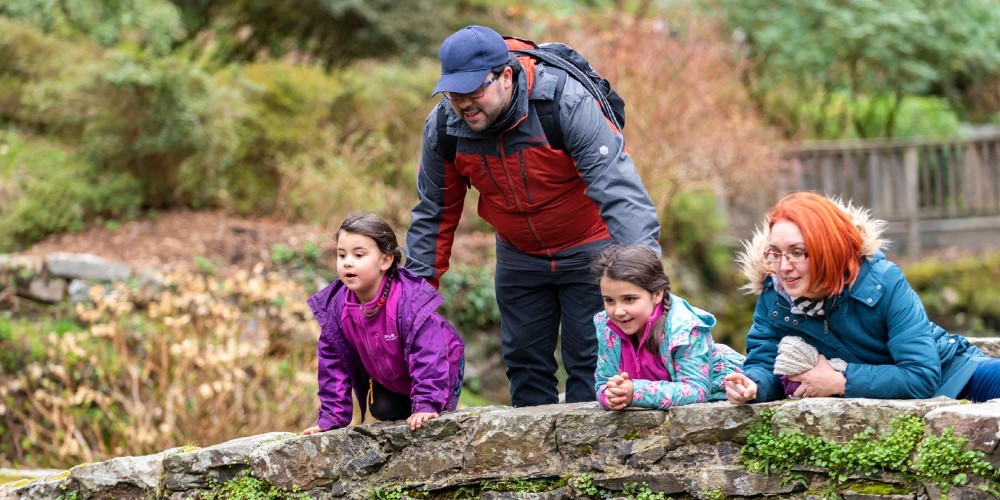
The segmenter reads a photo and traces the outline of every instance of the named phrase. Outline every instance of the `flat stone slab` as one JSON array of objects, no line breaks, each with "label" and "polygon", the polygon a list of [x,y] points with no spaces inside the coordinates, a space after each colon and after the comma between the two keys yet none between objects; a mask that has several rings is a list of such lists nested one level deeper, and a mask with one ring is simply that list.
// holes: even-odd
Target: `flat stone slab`
[{"label": "flat stone slab", "polygon": [[288,432],[274,432],[265,434],[243,437],[208,447],[180,453],[165,457],[163,461],[164,478],[163,482],[165,489],[173,492],[207,488],[213,483],[220,484],[237,477],[239,473],[249,468],[249,457],[251,452],[263,444],[295,436],[296,434]]},{"label": "flat stone slab", "polygon": [[76,278],[97,281],[126,281],[132,276],[132,270],[128,265],[122,262],[105,259],[91,254],[80,254],[61,252],[50,253],[46,258],[46,265],[51,275],[67,278]]}]

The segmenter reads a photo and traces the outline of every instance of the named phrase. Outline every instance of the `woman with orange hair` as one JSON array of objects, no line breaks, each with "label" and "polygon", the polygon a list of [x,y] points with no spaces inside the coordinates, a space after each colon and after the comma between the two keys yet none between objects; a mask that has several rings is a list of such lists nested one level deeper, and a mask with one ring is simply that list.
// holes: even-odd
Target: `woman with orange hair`
[{"label": "woman with orange hair", "polygon": [[745,246],[739,260],[749,282],[744,289],[760,295],[747,338],[747,355],[743,373],[726,376],[727,399],[734,404],[769,401],[790,397],[823,397],[836,396],[893,399],[912,399],[939,396],[982,401],[1000,397],[1000,359],[991,359],[960,335],[951,334],[929,320],[919,297],[912,289],[898,266],[886,259],[882,251],[884,222],[870,218],[867,211],[808,192],[797,192],[784,197],[769,211],[766,223]]}]

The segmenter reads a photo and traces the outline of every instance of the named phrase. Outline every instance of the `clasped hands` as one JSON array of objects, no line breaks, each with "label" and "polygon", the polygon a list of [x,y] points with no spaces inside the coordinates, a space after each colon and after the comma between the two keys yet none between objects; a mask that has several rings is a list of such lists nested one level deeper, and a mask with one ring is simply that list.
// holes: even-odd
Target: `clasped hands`
[{"label": "clasped hands", "polygon": [[608,408],[612,410],[621,410],[629,406],[633,400],[634,388],[634,384],[627,372],[623,372],[608,379],[604,392],[604,398]]}]

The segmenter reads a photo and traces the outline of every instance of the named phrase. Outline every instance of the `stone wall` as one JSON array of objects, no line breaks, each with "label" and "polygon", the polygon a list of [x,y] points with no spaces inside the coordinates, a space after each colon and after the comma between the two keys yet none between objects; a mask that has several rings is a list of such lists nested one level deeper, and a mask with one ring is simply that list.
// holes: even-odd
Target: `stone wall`
[{"label": "stone wall", "polygon": [[[983,452],[994,467],[1000,467],[1000,401],[972,405],[949,399],[906,401],[829,398],[817,398],[736,407],[724,402],[692,405],[664,411],[644,410],[604,411],[595,403],[567,404],[517,409],[504,406],[475,407],[447,414],[412,432],[402,421],[368,424],[307,436],[281,432],[251,436],[203,448],[173,448],[154,455],[116,458],[99,463],[83,464],[45,478],[0,486],[0,499],[187,499],[219,494],[219,485],[249,474],[268,485],[315,498],[373,499],[380,488],[396,487],[434,498],[469,498],[461,493],[493,498],[524,497],[482,486],[507,481],[549,486],[546,491],[529,494],[529,498],[588,498],[595,494],[573,479],[587,478],[592,487],[626,496],[637,484],[674,498],[814,498],[831,483],[824,470],[796,470],[797,480],[751,473],[739,464],[739,454],[747,429],[759,422],[762,410],[775,410],[771,428],[777,433],[795,430],[830,441],[845,442],[868,427],[885,434],[893,417],[910,415],[924,419],[926,431],[937,434],[948,428],[969,440],[967,448]],[[50,300],[63,301],[77,279],[81,290],[91,282],[136,278],[113,263],[98,262],[101,274],[95,274],[91,257],[55,256],[35,273],[25,273],[26,280],[65,280]],[[886,473],[859,479],[892,486],[892,494],[878,495],[851,491],[851,481],[837,487],[845,498],[937,498],[941,493],[933,484],[915,483],[900,475]],[[949,498],[995,498],[977,488],[974,480],[970,485],[951,489]],[[971,339],[994,357],[1000,357],[999,339]],[[7,269],[42,265],[15,261]],[[76,262],[77,267],[67,270],[60,259]]]},{"label": "stone wall", "polygon": [[[1000,466],[1000,401],[972,405],[945,398],[909,401],[820,398],[733,407],[725,402],[690,405],[665,411],[635,410],[612,412],[600,409],[595,402],[516,409],[502,406],[478,407],[447,414],[412,432],[403,422],[373,423],[306,436],[280,432],[248,437],[204,448],[167,450],[156,455],[117,458],[104,462],[80,465],[52,477],[0,489],[0,499],[57,498],[199,498],[215,486],[246,473],[281,488],[306,494],[312,498],[374,498],[378,488],[394,484],[433,498],[452,498],[461,487],[484,497],[515,498],[513,493],[484,492],[477,488],[490,481],[536,481],[586,476],[592,485],[608,491],[621,491],[643,482],[650,491],[681,498],[761,497],[782,498],[811,498],[830,483],[825,471],[798,470],[801,480],[788,482],[780,475],[766,476],[749,472],[737,461],[747,428],[759,422],[762,410],[773,409],[772,427],[776,433],[792,430],[842,443],[869,426],[880,434],[889,432],[889,421],[898,416],[911,415],[922,418],[929,433],[953,427],[956,434],[970,438],[967,448],[982,451],[995,468]],[[886,498],[934,498],[940,494],[933,485],[908,482],[902,476],[887,473],[863,479],[892,486],[894,493]],[[587,491],[563,480],[548,491],[531,494],[530,498],[587,498]],[[993,498],[977,488],[973,485],[951,489],[949,498]],[[846,498],[880,498],[884,496],[850,492],[850,482],[839,491]]]}]

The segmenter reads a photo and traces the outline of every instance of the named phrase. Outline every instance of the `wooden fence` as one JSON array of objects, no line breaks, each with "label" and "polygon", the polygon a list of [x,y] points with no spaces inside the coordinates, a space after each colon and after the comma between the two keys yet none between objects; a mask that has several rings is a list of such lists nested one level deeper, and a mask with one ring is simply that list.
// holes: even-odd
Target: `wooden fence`
[{"label": "wooden fence", "polygon": [[786,152],[786,172],[776,176],[771,195],[765,195],[771,204],[788,191],[810,190],[841,198],[871,209],[874,215],[889,222],[888,235],[894,242],[893,249],[917,258],[922,250],[950,246],[982,249],[1000,245],[1000,135],[962,140],[917,141],[913,140],[867,141],[801,146]]}]

